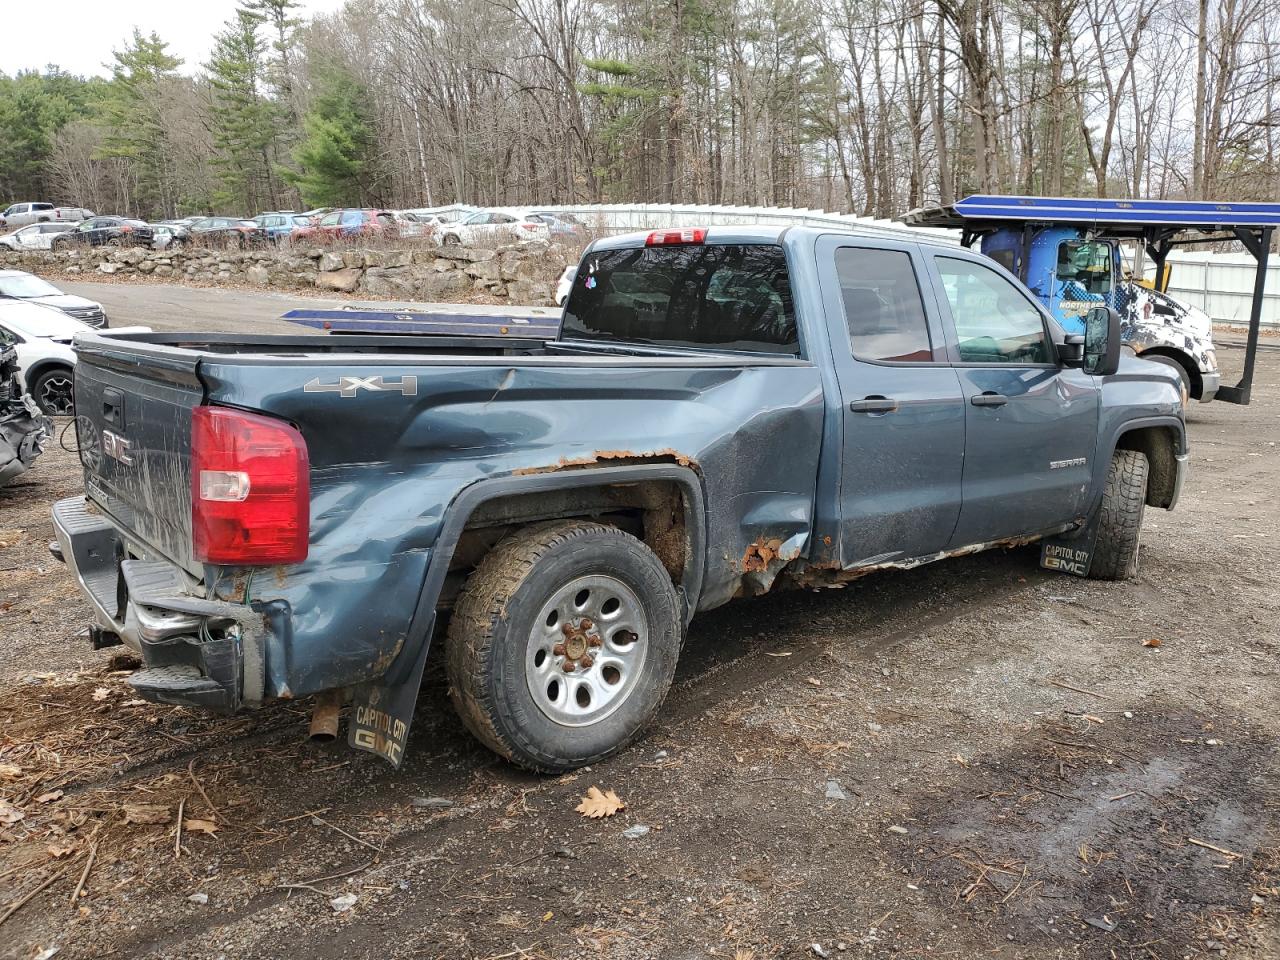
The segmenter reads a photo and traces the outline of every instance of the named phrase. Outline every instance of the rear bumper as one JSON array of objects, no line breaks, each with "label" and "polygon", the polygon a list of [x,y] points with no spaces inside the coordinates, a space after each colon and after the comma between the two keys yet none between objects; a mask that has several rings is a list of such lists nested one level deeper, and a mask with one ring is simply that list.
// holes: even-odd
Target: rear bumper
[{"label": "rear bumper", "polygon": [[232,712],[243,703],[262,701],[262,616],[246,606],[204,599],[186,574],[168,561],[129,558],[117,529],[82,496],[55,502],[52,513],[57,543],[52,555],[66,563],[93,609],[96,625],[95,640],[98,647],[121,641],[140,654],[145,666],[128,681],[146,700]]}]

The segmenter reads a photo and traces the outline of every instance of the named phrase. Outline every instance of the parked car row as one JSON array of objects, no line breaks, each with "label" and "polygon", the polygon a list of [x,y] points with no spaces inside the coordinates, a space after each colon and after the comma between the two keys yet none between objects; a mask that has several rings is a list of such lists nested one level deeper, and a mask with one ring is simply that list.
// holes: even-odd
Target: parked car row
[{"label": "parked car row", "polygon": [[114,215],[99,216],[82,208],[66,208],[38,203],[12,204],[0,219],[0,226],[17,227],[0,236],[0,245],[14,250],[59,250],[82,246],[142,246],[157,249],[178,248],[189,245],[236,249],[283,244],[322,244],[366,238],[429,240],[448,245],[508,242],[513,240],[580,241],[587,239],[583,222],[569,214],[532,209],[491,209],[467,211],[394,210],[377,208],[318,208],[308,211],[268,211],[251,219],[223,216],[190,217],[151,222]]},{"label": "parked car row", "polygon": [[440,244],[474,244],[507,239],[555,241],[564,240],[586,240],[586,230],[581,221],[569,214],[530,210],[497,209],[476,211],[459,220],[441,225],[437,228]]},{"label": "parked car row", "polygon": [[44,202],[24,202],[11,204],[0,215],[0,229],[11,230],[31,224],[63,221],[77,222],[94,217],[93,211],[78,207],[60,207]]}]

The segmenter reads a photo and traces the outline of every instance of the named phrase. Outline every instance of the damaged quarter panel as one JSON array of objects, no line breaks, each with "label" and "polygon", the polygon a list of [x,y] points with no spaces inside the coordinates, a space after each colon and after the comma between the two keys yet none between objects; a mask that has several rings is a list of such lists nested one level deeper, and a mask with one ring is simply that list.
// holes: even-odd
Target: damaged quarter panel
[{"label": "damaged quarter panel", "polygon": [[[263,410],[297,424],[307,442],[311,460],[312,513],[309,557],[271,577],[255,576],[253,600],[288,604],[292,635],[268,639],[267,680],[276,691],[299,695],[380,676],[405,642],[432,549],[449,505],[462,489],[488,478],[583,469],[625,462],[671,462],[691,469],[703,484],[707,557],[700,607],[714,606],[734,595],[747,545],[761,538],[779,539],[782,554],[797,555],[809,532],[823,413],[820,377],[812,364],[797,360],[528,357],[469,359],[465,366],[446,360],[395,366],[352,356],[294,366],[277,363],[202,366],[210,402]],[[303,391],[305,382],[382,376],[391,379],[416,375],[416,393],[365,391],[353,397]]]}]

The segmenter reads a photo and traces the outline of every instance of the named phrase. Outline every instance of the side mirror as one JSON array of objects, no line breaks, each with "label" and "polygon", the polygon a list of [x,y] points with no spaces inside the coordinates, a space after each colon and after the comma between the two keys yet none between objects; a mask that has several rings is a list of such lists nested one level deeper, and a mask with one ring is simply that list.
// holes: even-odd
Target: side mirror
[{"label": "side mirror", "polygon": [[1088,373],[1099,376],[1110,376],[1118,371],[1121,342],[1120,317],[1116,310],[1106,307],[1094,307],[1086,314],[1085,323],[1083,368]]},{"label": "side mirror", "polygon": [[1062,342],[1056,346],[1059,361],[1065,366],[1082,366],[1084,362],[1084,355],[1085,337],[1081,334],[1071,334],[1065,336]]}]

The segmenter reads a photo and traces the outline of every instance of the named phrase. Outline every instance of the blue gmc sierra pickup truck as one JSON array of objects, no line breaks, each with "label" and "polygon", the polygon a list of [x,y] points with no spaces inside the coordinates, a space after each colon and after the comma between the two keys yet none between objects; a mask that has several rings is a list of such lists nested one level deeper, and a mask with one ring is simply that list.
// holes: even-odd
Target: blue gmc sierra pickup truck
[{"label": "blue gmc sierra pickup truck", "polygon": [[994,261],[960,248],[811,228],[729,227],[662,231],[599,240],[586,250],[554,339],[300,336],[250,338],[201,334],[84,335],[77,340],[76,423],[87,492],[55,504],[56,554],[67,562],[95,609],[94,644],[128,643],[144,661],[129,682],[148,700],[230,711],[312,694],[336,721],[338,704],[351,702],[348,742],[399,765],[432,637],[444,643],[451,696],[468,729],[499,754],[536,771],[563,771],[602,759],[634,740],[664,701],[692,616],[736,598],[783,587],[837,585],[882,568],[904,568],[981,549],[1042,541],[1042,564],[1075,574],[1118,580],[1136,573],[1143,505],[1172,509],[1188,462],[1179,382],[1169,369],[1120,353],[1119,317],[1105,306],[1090,311],[1083,334],[1068,335],[1025,287]]}]

